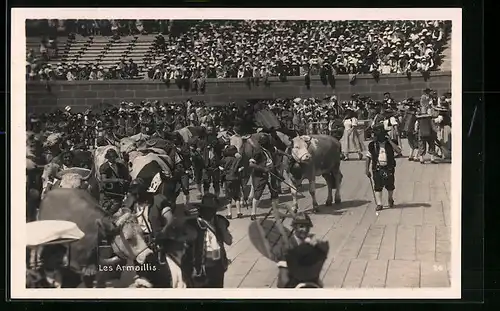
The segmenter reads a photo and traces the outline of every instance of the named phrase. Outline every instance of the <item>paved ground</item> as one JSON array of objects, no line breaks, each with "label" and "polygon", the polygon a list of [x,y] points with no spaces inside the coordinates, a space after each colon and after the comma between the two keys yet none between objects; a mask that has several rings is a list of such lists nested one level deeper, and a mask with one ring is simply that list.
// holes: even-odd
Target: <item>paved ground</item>
[{"label": "paved ground", "polygon": [[[310,214],[314,224],[312,231],[320,238],[329,241],[330,251],[321,275],[326,288],[387,287],[450,287],[449,271],[451,254],[450,241],[450,194],[451,164],[422,164],[409,161],[405,158],[397,159],[395,205],[394,209],[386,209],[376,215],[370,183],[364,173],[365,161],[354,160],[355,155],[352,160],[343,162],[341,167],[344,176],[342,188],[342,203],[338,206],[330,207],[320,206],[319,214]],[[232,219],[230,227],[235,243],[227,248],[228,256],[232,262],[225,276],[225,288],[263,288],[276,287],[277,264],[266,257],[266,245],[274,250],[280,247],[277,230],[271,217],[260,225],[260,221],[253,222],[247,217],[240,219]],[[318,203],[323,204],[326,200],[326,184],[322,178],[317,178],[316,183]],[[305,183],[302,188],[305,197],[299,199],[300,210],[311,210],[311,200]],[[270,202],[266,191],[258,211],[261,220],[269,212]],[[132,282],[132,275],[124,275],[114,287],[125,287]],[[280,199],[285,213],[285,204],[291,204],[290,193],[284,193]],[[284,226],[290,229],[290,218],[285,218]],[[403,154],[408,148],[404,139]],[[384,199],[387,208],[387,197],[385,192]],[[248,215],[250,211],[243,209],[244,213]],[[219,213],[225,215],[225,209]],[[193,188],[193,195],[197,194]]]},{"label": "paved ground", "polygon": [[[449,265],[451,256],[450,239],[450,184],[451,168],[450,164],[432,164],[422,165],[402,158],[397,160],[396,179],[395,208],[382,210],[378,217],[374,211],[373,196],[369,181],[364,174],[364,161],[354,160],[343,162],[342,167],[344,178],[342,189],[342,205],[333,207],[321,206],[319,214],[310,214],[314,224],[313,233],[330,243],[330,253],[323,269],[322,276],[325,287],[445,287],[450,286]],[[272,245],[278,235],[270,227],[273,222],[272,217],[259,226],[248,218],[231,220],[231,229],[235,242],[228,249],[228,256],[232,261],[225,278],[225,288],[255,288],[276,287],[277,264],[262,255],[264,248],[251,242],[261,239],[270,231],[268,246]],[[316,179],[318,203],[324,204],[326,197],[325,181],[321,178]],[[307,187],[303,187],[305,197],[299,200],[300,210],[308,210],[312,207]],[[268,212],[269,201],[264,201],[259,212],[264,214]],[[284,194],[280,201],[284,204],[290,204],[291,199],[289,194]],[[289,219],[283,223],[289,228]],[[385,194],[385,206],[387,198]]]}]

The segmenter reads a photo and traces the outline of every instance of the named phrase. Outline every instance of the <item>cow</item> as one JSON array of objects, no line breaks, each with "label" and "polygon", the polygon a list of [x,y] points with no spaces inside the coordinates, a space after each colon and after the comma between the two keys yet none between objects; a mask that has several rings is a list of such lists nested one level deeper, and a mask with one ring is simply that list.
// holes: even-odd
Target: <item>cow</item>
[{"label": "cow", "polygon": [[[84,238],[70,245],[70,264],[71,269],[83,276],[87,276],[84,280],[85,286],[90,287],[95,276],[97,265],[115,265],[121,262],[134,260],[140,264],[144,263],[149,255],[153,253],[146,243],[135,217],[127,211],[122,211],[116,215],[108,215],[106,211],[100,208],[97,202],[86,190],[74,189],[56,188],[46,194],[40,205],[39,220],[64,220],[74,222],[85,234]],[[98,246],[102,239],[109,241],[112,246],[113,251],[116,255],[109,258],[99,259]]]},{"label": "cow", "polygon": [[55,187],[59,187],[62,176],[72,170],[81,175],[85,183],[85,189],[92,194],[94,198],[98,199],[99,195],[99,187],[98,180],[93,172],[94,168],[94,161],[92,152],[84,150],[72,150],[73,160],[68,170],[63,170],[63,162],[60,155],[53,158],[51,162],[46,165],[43,170],[42,179],[43,185],[41,198],[43,199],[48,191]]},{"label": "cow", "polygon": [[325,206],[332,206],[332,190],[336,188],[335,197],[335,203],[339,204],[341,201],[340,191],[342,179],[342,174],[340,169],[341,147],[340,142],[332,136],[321,134],[317,135],[305,135],[292,138],[292,147],[287,151],[291,155],[290,164],[287,169],[290,179],[295,187],[291,187],[294,209],[298,211],[297,196],[297,190],[305,178],[309,181],[309,192],[311,196],[313,205],[313,211],[318,212],[318,205],[315,194],[315,177],[321,175],[327,183],[328,189],[328,194]]},{"label": "cow", "polygon": [[186,127],[185,127],[175,131],[181,135],[185,143],[188,143],[189,141],[192,137],[196,137],[203,136],[206,132],[205,127],[201,126],[188,126]]},{"label": "cow", "polygon": [[140,151],[132,151],[129,156],[129,169],[132,180],[138,178],[142,178],[149,186],[148,192],[159,193],[164,195],[170,200],[171,204],[175,204],[177,198],[180,193],[180,184],[173,178],[176,162],[167,155],[161,155],[150,152],[151,153],[143,153]]}]

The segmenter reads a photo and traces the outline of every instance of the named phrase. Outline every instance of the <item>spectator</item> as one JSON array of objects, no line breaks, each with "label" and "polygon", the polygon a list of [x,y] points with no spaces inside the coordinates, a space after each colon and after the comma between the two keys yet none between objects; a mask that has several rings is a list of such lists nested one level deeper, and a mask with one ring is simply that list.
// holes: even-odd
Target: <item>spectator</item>
[{"label": "spectator", "polygon": [[135,77],[137,76],[139,72],[138,71],[138,67],[136,63],[134,63],[133,59],[129,59],[129,63],[127,67],[128,73],[130,77]]},{"label": "spectator", "polygon": [[[448,24],[443,21],[264,21],[223,21],[205,20],[201,21],[105,20],[52,20],[50,21],[28,21],[27,32],[39,31],[48,34],[49,40],[56,42],[54,34],[71,36],[72,31],[84,36],[91,35],[111,35],[114,41],[125,35],[153,33],[161,31],[167,34],[157,36],[151,60],[146,63],[145,67],[152,66],[154,73],[158,67],[164,79],[166,71],[179,67],[183,74],[193,72],[209,77],[230,78],[243,77],[253,83],[264,79],[263,70],[267,71],[267,76],[277,76],[284,82],[288,76],[309,76],[321,74],[332,86],[334,76],[340,74],[352,74],[371,73],[375,77],[387,73],[412,73],[419,72],[427,76],[430,71],[439,69],[440,61],[439,55],[447,38]],[[58,56],[51,54],[49,43],[39,51],[45,59]],[[119,74],[123,78],[135,78],[135,70],[128,68],[125,74]],[[163,67],[153,64],[158,59],[163,60]]]},{"label": "spectator", "polygon": [[67,72],[66,79],[69,81],[75,81],[77,79],[76,72],[76,68],[72,66],[72,67],[69,68],[71,69]]}]

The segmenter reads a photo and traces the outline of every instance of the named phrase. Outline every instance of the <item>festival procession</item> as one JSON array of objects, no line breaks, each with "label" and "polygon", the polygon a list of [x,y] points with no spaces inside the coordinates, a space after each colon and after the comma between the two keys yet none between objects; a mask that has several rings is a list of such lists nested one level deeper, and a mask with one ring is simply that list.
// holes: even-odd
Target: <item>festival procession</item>
[{"label": "festival procession", "polygon": [[[249,218],[251,224],[270,219],[276,224],[283,250],[276,258],[277,288],[323,288],[320,273],[329,252],[330,244],[314,236],[314,225],[310,215],[342,203],[343,164],[347,162],[364,160],[364,170],[372,188],[374,212],[383,213],[386,197],[389,208],[394,206],[396,159],[411,161],[422,167],[451,161],[451,91],[441,94],[427,87],[418,98],[394,98],[387,92],[380,101],[361,94],[352,94],[350,101],[339,101],[335,94],[322,98],[280,98],[265,100],[249,100],[244,103],[229,102],[224,106],[193,100],[173,102],[167,98],[163,101],[118,102],[83,112],[74,112],[71,106],[48,113],[27,115],[26,158],[26,221],[28,238],[26,248],[26,288],[90,288],[117,287],[148,288],[224,288],[226,273],[231,263],[226,250],[234,242],[232,233],[239,219]],[[312,203],[312,211],[307,211],[299,204],[300,186],[305,180],[309,181],[307,200]],[[318,202],[314,185],[317,176],[323,178],[327,188],[326,202]],[[287,230],[282,223],[282,217],[291,217],[291,229]],[[278,211],[283,202],[287,207],[286,216]],[[263,208],[269,211],[264,217],[256,212]],[[38,73],[30,71],[32,79],[37,79]],[[285,193],[292,198],[285,201]]]}]

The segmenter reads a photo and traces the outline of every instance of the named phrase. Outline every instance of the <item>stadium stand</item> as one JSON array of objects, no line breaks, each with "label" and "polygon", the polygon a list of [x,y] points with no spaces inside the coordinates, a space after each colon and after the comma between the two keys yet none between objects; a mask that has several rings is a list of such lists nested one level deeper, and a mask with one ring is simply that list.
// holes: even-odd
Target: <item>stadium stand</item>
[{"label": "stadium stand", "polygon": [[[45,79],[37,75],[40,71],[63,70],[52,79],[64,79],[72,68],[76,68],[75,79],[92,79],[89,73],[93,68],[101,72],[102,79],[126,79],[137,78],[137,74],[131,74],[129,66],[130,60],[136,65],[138,76],[147,79],[174,79],[186,73],[209,78],[224,78],[276,76],[284,79],[288,76],[366,74],[378,75],[392,73],[408,74],[415,73],[427,74],[432,71],[451,68],[451,57],[449,35],[451,31],[451,24],[445,21],[196,21],[70,20],[53,20],[46,22],[38,20],[28,30],[39,34],[44,31],[49,34],[44,38],[27,36],[27,75],[32,79]],[[42,51],[41,41],[57,41],[56,51],[47,57]],[[158,34],[159,29],[165,32]]]}]

